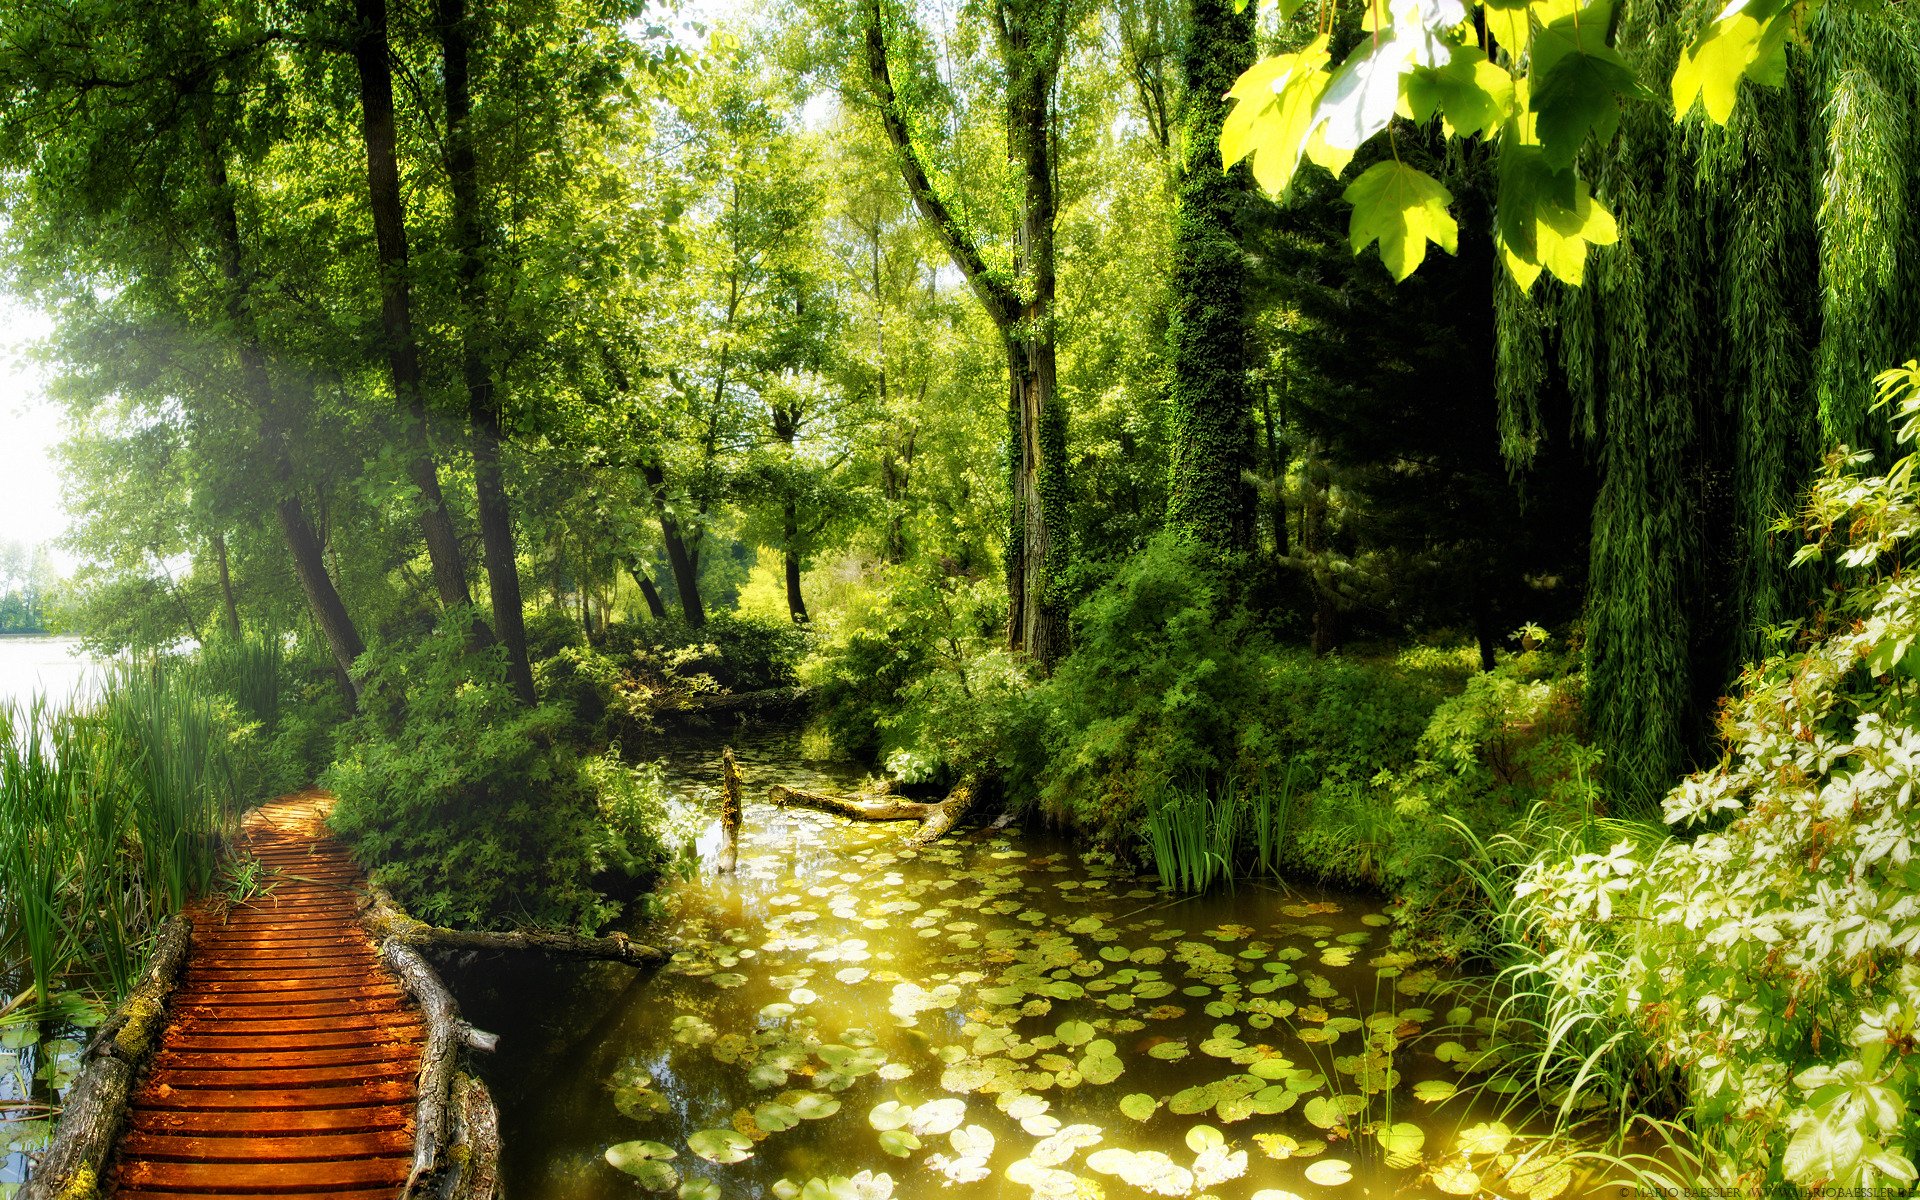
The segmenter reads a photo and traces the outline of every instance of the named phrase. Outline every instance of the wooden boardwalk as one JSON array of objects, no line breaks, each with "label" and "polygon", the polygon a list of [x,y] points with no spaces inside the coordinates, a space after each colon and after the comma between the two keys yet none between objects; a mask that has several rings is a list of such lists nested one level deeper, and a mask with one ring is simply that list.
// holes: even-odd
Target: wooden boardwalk
[{"label": "wooden boardwalk", "polygon": [[397,1195],[407,1177],[414,1148],[414,1118],[424,1027],[356,918],[356,889],[363,877],[321,825],[328,797],[317,793],[278,800],[249,815],[243,838],[251,852],[278,874],[271,893],[225,912],[196,911],[190,959],[170,1002],[171,1019],[146,1079],[133,1098],[111,1193],[126,1200],[250,1199],[261,1200],[366,1200]]}]

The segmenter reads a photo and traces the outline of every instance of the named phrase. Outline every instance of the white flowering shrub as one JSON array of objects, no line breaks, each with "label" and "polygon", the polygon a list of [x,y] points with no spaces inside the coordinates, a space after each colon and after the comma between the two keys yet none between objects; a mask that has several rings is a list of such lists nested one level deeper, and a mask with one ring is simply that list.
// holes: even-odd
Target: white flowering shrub
[{"label": "white flowering shrub", "polygon": [[[1608,991],[1613,1011],[1686,1075],[1694,1128],[1726,1183],[1895,1188],[1917,1180],[1915,1021],[1920,1018],[1920,805],[1920,575],[1908,573],[1920,517],[1920,455],[1908,454],[1883,475],[1862,474],[1869,457],[1842,449],[1830,458],[1800,517],[1808,542],[1795,561],[1828,560],[1844,583],[1831,610],[1801,637],[1798,649],[1749,668],[1723,714],[1724,760],[1684,781],[1664,802],[1668,823],[1698,836],[1566,857],[1542,856],[1523,872],[1514,893],[1533,930],[1549,948],[1538,965],[1557,988]],[[1910,363],[1878,381],[1903,445],[1920,433],[1920,363]]]}]

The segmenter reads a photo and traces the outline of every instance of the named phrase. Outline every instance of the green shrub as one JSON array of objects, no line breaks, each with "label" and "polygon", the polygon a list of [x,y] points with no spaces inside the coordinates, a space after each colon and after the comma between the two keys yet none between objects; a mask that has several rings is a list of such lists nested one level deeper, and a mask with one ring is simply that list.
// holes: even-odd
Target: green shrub
[{"label": "green shrub", "polygon": [[807,634],[789,621],[774,621],[719,612],[697,631],[677,620],[613,624],[596,647],[578,643],[561,645],[536,665],[536,681],[544,699],[567,706],[579,727],[599,741],[614,741],[651,728],[657,718],[699,696],[759,691],[790,686]]},{"label": "green shrub", "polygon": [[553,704],[527,709],[518,703],[507,681],[503,652],[471,653],[464,643],[465,624],[450,615],[437,632],[408,647],[377,641],[356,665],[363,678],[360,713],[340,731],[338,757],[321,781],[339,797],[331,824],[352,846],[355,856],[416,915],[431,922],[480,927],[527,922],[595,928],[612,914],[612,906],[589,885],[599,838],[598,801],[576,755],[565,742],[568,714]]},{"label": "green shrub", "polygon": [[996,582],[903,568],[887,569],[866,606],[851,607],[823,625],[815,649],[800,669],[819,718],[839,755],[874,761],[903,783],[948,783],[961,770],[1005,771],[1010,764],[1009,748],[1026,718],[1029,669],[1004,646],[1005,592]]},{"label": "green shrub", "polygon": [[[1783,1185],[1904,1190],[1915,1182],[1920,1139],[1920,1061],[1920,808],[1914,797],[1920,762],[1920,598],[1909,542],[1920,527],[1920,455],[1908,454],[1881,477],[1858,474],[1870,456],[1842,451],[1831,456],[1800,521],[1811,539],[1799,559],[1826,559],[1845,582],[1832,611],[1801,631],[1801,646],[1749,668],[1721,718],[1726,757],[1675,787],[1663,805],[1669,823],[1706,827],[1695,839],[1622,837],[1610,846],[1554,844],[1508,877],[1522,970],[1536,989],[1580,1010],[1598,1038],[1642,1038],[1686,1077],[1690,1122],[1713,1182],[1750,1191]],[[1920,424],[1920,362],[1881,377],[1883,399],[1898,402],[1898,440],[1911,445]]]}]

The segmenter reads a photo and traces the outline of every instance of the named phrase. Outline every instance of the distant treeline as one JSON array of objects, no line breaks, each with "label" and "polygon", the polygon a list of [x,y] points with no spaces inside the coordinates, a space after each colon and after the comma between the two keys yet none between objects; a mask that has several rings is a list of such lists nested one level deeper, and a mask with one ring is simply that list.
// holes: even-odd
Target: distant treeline
[{"label": "distant treeline", "polygon": [[26,545],[19,542],[0,542],[0,634],[45,633],[50,631],[51,612],[60,580],[44,547]]}]

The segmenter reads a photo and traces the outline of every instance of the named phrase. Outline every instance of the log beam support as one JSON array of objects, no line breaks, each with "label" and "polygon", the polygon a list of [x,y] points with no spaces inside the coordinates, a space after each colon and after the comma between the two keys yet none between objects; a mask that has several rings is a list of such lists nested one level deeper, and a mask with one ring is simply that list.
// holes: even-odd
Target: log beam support
[{"label": "log beam support", "polygon": [[405,913],[384,889],[370,886],[362,920],[376,941],[390,938],[417,948],[456,951],[532,951],[574,957],[621,962],[635,967],[664,962],[668,956],[665,951],[633,941],[620,932],[604,937],[588,937],[553,931],[483,932],[450,929],[421,922]]}]

